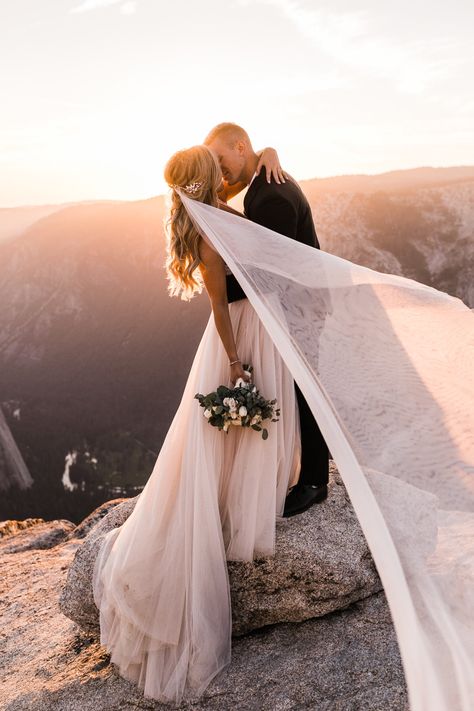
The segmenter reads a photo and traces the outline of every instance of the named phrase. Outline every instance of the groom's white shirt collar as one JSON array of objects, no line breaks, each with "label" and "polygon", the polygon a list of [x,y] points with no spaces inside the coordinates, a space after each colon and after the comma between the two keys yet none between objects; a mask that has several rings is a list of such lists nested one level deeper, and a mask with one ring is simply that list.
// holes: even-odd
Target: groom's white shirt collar
[{"label": "groom's white shirt collar", "polygon": [[256,176],[256,171],[255,171],[248,185],[249,188],[255,178]]}]

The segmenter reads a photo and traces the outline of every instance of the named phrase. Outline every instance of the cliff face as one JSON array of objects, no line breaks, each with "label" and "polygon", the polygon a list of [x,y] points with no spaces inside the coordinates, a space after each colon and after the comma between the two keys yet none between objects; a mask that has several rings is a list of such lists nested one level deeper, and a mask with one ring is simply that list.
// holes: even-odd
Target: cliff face
[{"label": "cliff face", "polygon": [[[61,482],[68,458],[75,457],[70,477],[79,492],[94,486],[131,487],[143,484],[144,472],[149,471],[181,396],[183,380],[209,314],[209,302],[205,296],[189,304],[168,297],[163,267],[165,253],[162,233],[163,199],[133,203],[82,204],[66,207],[38,220],[21,235],[0,244],[0,303],[0,402],[14,439],[22,444],[21,453],[34,479],[43,486],[42,499]],[[0,515],[8,516],[8,509],[2,509]]]},{"label": "cliff face", "polygon": [[0,405],[0,491],[8,489],[11,486],[15,486],[20,489],[24,489],[32,485],[33,481],[5,418]]},{"label": "cliff face", "polygon": [[372,192],[350,191],[343,193],[317,191],[310,186],[309,195],[322,248],[326,251],[379,271],[403,275],[459,297],[470,307],[474,307],[474,179],[434,186],[416,187],[391,191],[377,189]]},{"label": "cliff face", "polygon": [[[405,683],[396,640],[387,603],[365,540],[337,471],[332,464],[328,499],[277,527],[277,550],[275,558],[258,559],[252,563],[229,563],[235,633],[231,665],[214,680],[199,703],[191,706],[198,711],[228,711],[238,709],[269,711],[307,709],[345,711],[362,708],[366,711],[408,711]],[[97,613],[90,604],[90,569],[101,534],[124,521],[134,506],[134,499],[107,502],[77,526],[67,521],[31,520],[20,525],[8,521],[0,526],[2,642],[2,708],[14,711],[89,711],[137,708],[155,709],[168,708],[144,696],[138,688],[120,676],[98,640]]]}]

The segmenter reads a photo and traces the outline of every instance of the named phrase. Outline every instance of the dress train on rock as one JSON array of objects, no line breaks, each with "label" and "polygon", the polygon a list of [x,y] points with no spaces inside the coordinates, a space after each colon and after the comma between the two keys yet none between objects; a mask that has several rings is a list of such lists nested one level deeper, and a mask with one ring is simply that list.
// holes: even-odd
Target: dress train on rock
[{"label": "dress train on rock", "polygon": [[139,496],[134,511],[123,525],[105,534],[95,565],[93,581],[94,600],[100,612],[101,643],[105,645],[122,676],[140,685],[145,695],[168,703],[200,695],[214,676],[230,662],[232,619],[226,560],[252,560],[255,556],[274,554],[276,518],[283,513],[286,493],[298,480],[301,458],[300,426],[293,378],[248,299],[229,303],[229,312],[241,362],[253,364],[253,381],[264,397],[276,400],[281,413],[278,422],[266,421],[269,437],[264,441],[260,432],[232,425],[227,433],[209,425],[194,394],[211,392],[220,384],[232,385],[229,379],[229,361],[211,314],[197,349],[181,400],[147,483]]}]

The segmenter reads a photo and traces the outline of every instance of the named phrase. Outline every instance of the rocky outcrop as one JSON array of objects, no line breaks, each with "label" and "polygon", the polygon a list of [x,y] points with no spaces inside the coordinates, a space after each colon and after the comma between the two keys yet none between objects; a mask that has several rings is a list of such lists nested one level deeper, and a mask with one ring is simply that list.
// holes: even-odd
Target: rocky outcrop
[{"label": "rocky outcrop", "polygon": [[[44,521],[41,519],[28,519],[24,522],[14,522],[17,523],[29,523],[28,527],[19,525],[17,534],[4,535],[1,540],[4,542],[3,553],[21,553],[22,551],[37,550],[42,550],[56,546],[68,537],[68,536],[75,528],[74,524],[63,519],[56,521]],[[7,526],[6,531],[14,529],[11,521],[6,521],[11,526]]]},{"label": "rocky outcrop", "polygon": [[95,526],[99,522],[110,512],[118,507],[119,504],[124,504],[124,511],[130,508],[130,513],[136,502],[136,497],[130,499],[126,499],[122,498],[114,499],[104,503],[97,508],[75,527],[69,538],[77,538],[81,539],[86,537]]},{"label": "rocky outcrop", "polygon": [[[387,602],[339,473],[332,467],[329,498],[303,514],[277,523],[277,556],[248,563],[229,562],[235,633],[231,665],[215,678],[198,704],[191,704],[194,711],[226,710],[270,711],[308,709],[323,711],[377,710],[408,711],[405,681]],[[123,708],[169,709],[145,696],[135,685],[120,677],[105,648],[98,643],[97,614],[90,605],[90,568],[103,533],[123,522],[132,511],[135,499],[107,502],[76,527],[63,521],[39,522],[0,538],[0,602],[2,618],[2,709],[9,711],[92,711]]]},{"label": "rocky outcrop", "polygon": [[46,522],[39,518],[37,523],[33,525],[35,531],[30,531],[28,527],[12,537],[4,537],[3,553],[16,553],[32,549],[48,549],[52,548],[65,539],[69,533],[73,531],[75,527],[73,523],[64,519]]},{"label": "rocky outcrop", "polygon": [[8,520],[0,522],[0,538],[16,534],[25,529],[38,524],[39,523],[44,523],[44,519],[40,518],[28,518],[20,521],[16,520]]},{"label": "rocky outcrop", "polygon": [[278,521],[276,533],[276,556],[260,558],[251,563],[234,561],[228,563],[231,593],[234,634],[242,634],[263,626],[283,622],[296,622],[325,615],[382,590],[382,585],[362,532],[344,486],[335,466],[331,463],[328,499],[300,515]]},{"label": "rocky outcrop", "polygon": [[[232,599],[233,633],[238,635],[266,625],[284,622],[297,622],[327,614],[381,590],[382,586],[362,532],[342,481],[333,464],[330,476],[330,494],[325,501],[300,515],[278,521],[276,535],[276,556],[259,558],[252,562],[229,561],[228,566]],[[115,507],[91,529],[76,555],[60,598],[60,609],[86,631],[98,630],[98,612],[93,600],[91,583],[93,566],[104,534],[123,523],[132,512],[137,498],[124,501]]]},{"label": "rocky outcrop", "polygon": [[91,526],[69,569],[66,585],[62,589],[59,601],[61,611],[86,631],[98,632],[98,611],[93,600],[92,587],[92,575],[93,567],[103,536],[107,530],[118,527],[126,520],[133,510],[137,497],[123,501],[112,508],[108,514],[93,526],[94,517],[91,522]]}]

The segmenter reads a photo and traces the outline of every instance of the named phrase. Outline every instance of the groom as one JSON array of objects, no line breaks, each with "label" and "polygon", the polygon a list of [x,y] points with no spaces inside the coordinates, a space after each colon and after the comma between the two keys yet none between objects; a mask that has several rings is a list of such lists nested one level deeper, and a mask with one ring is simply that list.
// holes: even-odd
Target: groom
[{"label": "groom", "polygon": [[[244,214],[253,221],[286,236],[316,248],[320,248],[309,204],[298,184],[288,175],[284,183],[267,183],[265,169],[256,174],[259,157],[253,149],[248,135],[244,129],[234,123],[221,123],[213,128],[204,141],[218,159],[224,179],[232,192],[232,186],[242,189],[248,186],[244,201]],[[318,425],[298,385],[294,380],[301,427],[301,470],[298,483],[287,496],[283,515],[287,517],[300,513],[327,497],[327,487],[329,475],[329,451]]]}]

